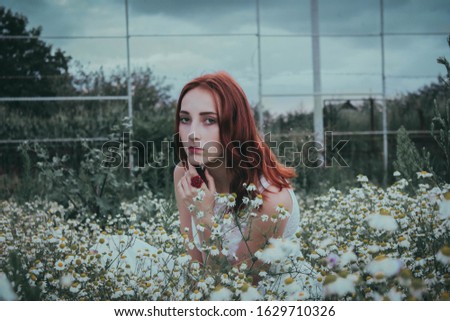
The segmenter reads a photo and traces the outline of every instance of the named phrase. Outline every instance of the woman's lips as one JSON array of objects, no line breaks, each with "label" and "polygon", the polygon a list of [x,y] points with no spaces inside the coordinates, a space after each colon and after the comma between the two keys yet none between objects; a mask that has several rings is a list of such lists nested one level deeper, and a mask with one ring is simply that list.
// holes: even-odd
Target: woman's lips
[{"label": "woman's lips", "polygon": [[203,150],[204,149],[193,147],[189,147],[188,150],[190,154],[197,154],[202,152]]}]

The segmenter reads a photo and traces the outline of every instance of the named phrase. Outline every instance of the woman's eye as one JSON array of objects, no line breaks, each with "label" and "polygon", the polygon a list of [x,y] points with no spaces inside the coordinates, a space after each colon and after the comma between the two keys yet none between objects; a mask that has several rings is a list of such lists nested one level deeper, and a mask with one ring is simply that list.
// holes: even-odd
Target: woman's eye
[{"label": "woman's eye", "polygon": [[213,124],[217,121],[213,118],[207,118],[205,122],[208,124]]},{"label": "woman's eye", "polygon": [[190,120],[186,117],[180,117],[180,122],[182,123],[186,123]]}]

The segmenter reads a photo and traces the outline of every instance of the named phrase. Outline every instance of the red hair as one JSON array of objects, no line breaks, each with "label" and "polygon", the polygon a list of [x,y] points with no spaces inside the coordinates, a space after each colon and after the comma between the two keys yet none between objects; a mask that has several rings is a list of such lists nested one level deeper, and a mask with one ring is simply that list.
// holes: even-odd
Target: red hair
[{"label": "red hair", "polygon": [[[198,87],[205,89],[211,93],[215,100],[218,111],[218,120],[221,144],[225,146],[224,155],[227,168],[231,171],[233,178],[230,185],[229,190],[237,194],[236,201],[238,208],[247,192],[243,184],[258,182],[261,175],[265,177],[271,185],[276,186],[280,190],[285,187],[291,187],[288,179],[295,177],[297,172],[292,168],[288,168],[280,163],[258,132],[251,107],[243,90],[226,71],[203,75],[192,80],[183,87],[178,100],[176,112],[176,128],[174,142],[177,156],[183,163],[187,163],[187,156],[182,146],[179,133],[181,103],[185,95],[191,90]],[[259,159],[254,157],[255,153],[259,155]]]}]

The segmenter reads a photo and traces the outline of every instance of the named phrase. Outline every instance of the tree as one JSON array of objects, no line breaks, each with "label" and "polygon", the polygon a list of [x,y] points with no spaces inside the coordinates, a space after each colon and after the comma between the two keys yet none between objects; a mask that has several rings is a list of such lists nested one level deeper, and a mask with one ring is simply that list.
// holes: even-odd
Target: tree
[{"label": "tree", "polygon": [[[68,67],[71,57],[66,55],[61,49],[53,50],[52,46],[39,39],[42,31],[42,27],[27,29],[28,19],[21,14],[15,13],[4,7],[0,7],[0,96],[5,97],[16,97],[49,96],[59,95],[63,89],[71,88],[71,84],[70,77],[68,73]],[[18,104],[7,104],[10,106],[18,106]]]}]

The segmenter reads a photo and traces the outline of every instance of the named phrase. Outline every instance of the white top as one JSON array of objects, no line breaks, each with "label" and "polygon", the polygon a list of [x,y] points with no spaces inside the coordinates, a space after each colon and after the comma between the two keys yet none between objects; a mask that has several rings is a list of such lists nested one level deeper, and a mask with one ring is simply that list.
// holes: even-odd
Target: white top
[{"label": "white top", "polygon": [[[228,248],[228,260],[236,259],[236,252],[242,239],[241,233],[234,222],[223,227],[223,245]],[[289,217],[283,233],[283,238],[290,238],[296,233],[299,228],[300,216],[300,211],[299,204],[293,189],[288,189],[292,200],[292,212]],[[194,241],[195,246],[201,251],[202,246],[199,238],[197,229],[193,217],[191,222]],[[219,204],[216,202],[214,209],[214,215],[219,215],[227,204]],[[270,186],[266,178],[262,176],[260,180],[262,187],[260,190],[261,193]],[[243,222],[242,227],[246,229],[246,222]]]}]

